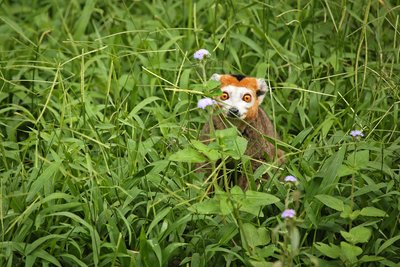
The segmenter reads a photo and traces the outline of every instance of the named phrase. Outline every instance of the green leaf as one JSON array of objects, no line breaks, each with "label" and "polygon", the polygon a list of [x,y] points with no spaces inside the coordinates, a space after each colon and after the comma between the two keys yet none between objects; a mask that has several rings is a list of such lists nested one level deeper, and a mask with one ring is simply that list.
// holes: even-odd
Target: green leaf
[{"label": "green leaf", "polygon": [[259,77],[261,78],[266,76],[267,75],[268,65],[269,67],[268,63],[264,62],[262,62],[258,64],[256,68],[257,72],[256,71],[256,76],[254,77]]},{"label": "green leaf", "polygon": [[220,159],[220,153],[216,150],[211,148],[200,141],[196,140],[192,140],[191,142],[194,148],[198,150],[198,151],[206,156],[210,161],[214,162]]},{"label": "green leaf", "polygon": [[357,260],[357,256],[361,255],[363,251],[360,247],[346,243],[347,242],[342,242],[340,243],[341,251],[341,255],[343,255],[345,259],[346,259],[351,263],[355,263]]},{"label": "green leaf", "polygon": [[231,202],[228,198],[224,197],[226,198],[221,198],[219,203],[220,205],[220,209],[221,213],[220,214],[225,216],[231,214],[233,211],[233,207]]},{"label": "green leaf", "polygon": [[159,265],[157,266],[162,266],[162,261],[163,261],[162,257],[162,253],[161,248],[157,241],[152,239],[148,240],[147,239],[147,244],[148,243],[150,247],[153,251],[157,258]]},{"label": "green leaf", "polygon": [[316,198],[325,205],[335,210],[340,211],[344,211],[344,205],[343,201],[335,197],[329,195],[321,194],[320,195],[316,195],[315,198]]},{"label": "green leaf", "polygon": [[154,227],[163,219],[165,218],[172,209],[171,207],[167,207],[163,209],[156,214],[147,230],[146,235],[146,236],[150,236],[149,235]]},{"label": "green leaf", "polygon": [[377,254],[379,254],[384,251],[394,243],[399,240],[400,240],[400,235],[398,235],[396,236],[391,238],[385,241],[379,248],[376,253]]},{"label": "green leaf", "polygon": [[85,30],[90,22],[91,15],[95,10],[96,1],[94,0],[90,0],[86,1],[85,5],[81,12],[82,12],[77,21],[76,22],[74,32],[74,38],[78,40],[80,40],[85,31]]},{"label": "green leaf", "polygon": [[57,172],[58,171],[61,164],[61,161],[51,162],[50,164],[38,178],[33,182],[31,186],[28,194],[26,199],[29,203],[39,192],[39,191],[43,189],[44,185],[49,183],[50,179],[53,179],[53,177]]},{"label": "green leaf", "polygon": [[182,162],[197,163],[205,162],[207,159],[199,152],[191,148],[187,148],[180,150],[173,154],[169,156],[169,160],[172,161]]},{"label": "green leaf", "polygon": [[261,227],[257,228],[253,224],[249,223],[244,223],[243,226],[243,230],[241,233],[242,240],[247,243],[248,247],[249,245],[251,249],[253,249],[258,246],[263,246],[267,245],[270,241],[269,234],[268,236],[268,231],[265,227]]},{"label": "green leaf", "polygon": [[175,243],[168,244],[168,246],[162,250],[162,254],[163,264],[160,266],[167,266],[167,261],[172,258],[171,257],[176,249],[180,247],[186,246],[188,244],[186,243],[179,243],[175,242]]},{"label": "green leaf", "polygon": [[370,229],[362,226],[358,226],[353,228],[352,228],[349,233],[354,237],[355,237],[355,243],[364,243],[368,242],[369,238],[370,238],[372,233]]},{"label": "green leaf", "polygon": [[199,267],[203,266],[201,264],[201,258],[199,253],[193,253],[193,254],[191,258],[191,262],[190,266],[193,267]]},{"label": "green leaf", "polygon": [[370,255],[365,255],[361,257],[360,261],[363,262],[372,262],[381,261],[385,259],[386,258],[378,256]]},{"label": "green leaf", "polygon": [[264,217],[262,216],[264,216],[261,210],[262,207],[276,203],[280,201],[280,199],[270,194],[262,192],[252,191],[250,190],[245,192],[245,197],[241,203],[239,205],[239,210],[242,211],[247,212],[256,216]]},{"label": "green leaf", "polygon": [[354,244],[361,243],[367,243],[371,235],[371,230],[368,228],[360,226],[352,228],[349,232],[341,231],[340,232],[341,234],[345,239],[347,241],[350,243]]},{"label": "green leaf", "polygon": [[237,131],[238,130],[234,127],[229,127],[231,128],[228,128],[220,130],[216,130],[215,133],[216,138],[222,141],[231,139],[231,140],[238,136]]},{"label": "green leaf", "polygon": [[340,148],[337,152],[327,159],[321,168],[321,170],[318,174],[318,176],[323,178],[321,184],[319,188],[319,192],[324,193],[329,192],[337,185],[338,181],[338,172],[342,165],[346,150],[345,148]]},{"label": "green leaf", "polygon": [[61,267],[62,266],[60,262],[53,256],[46,251],[41,249],[41,250],[36,251],[32,254],[35,256],[43,259],[48,262],[53,264],[53,265]]},{"label": "green leaf", "polygon": [[[213,91],[211,90],[218,88],[218,90],[220,85],[221,85],[220,81],[212,80],[211,79],[206,82],[206,86],[205,86],[207,91]],[[221,92],[218,93],[221,94]]]},{"label": "green leaf", "polygon": [[30,255],[32,253],[36,250],[37,250],[39,246],[40,246],[47,241],[52,239],[59,240],[67,237],[64,236],[55,234],[49,234],[51,235],[44,236],[37,239],[32,243],[27,245],[26,248],[26,255]]},{"label": "green leaf", "polygon": [[360,211],[360,215],[362,216],[379,217],[385,217],[387,216],[386,212],[380,209],[373,207],[365,207]]},{"label": "green leaf", "polygon": [[190,207],[189,206],[189,210],[195,213],[200,214],[219,214],[220,212],[220,203],[218,199],[212,198],[213,199],[208,199],[202,202],[196,203]]},{"label": "green leaf", "polygon": [[[17,21],[13,19],[8,19],[8,18],[4,16],[0,16],[0,20],[1,20],[16,32],[25,40],[31,44],[33,48],[38,46],[28,38],[25,34],[21,27],[14,21]],[[7,13],[2,13],[5,14]],[[12,16],[10,17],[12,18]]]},{"label": "green leaf", "polygon": [[128,116],[128,117],[132,117],[137,114],[139,110],[143,109],[146,105],[150,104],[150,103],[160,99],[160,98],[155,96],[151,96],[151,97],[146,98],[142,101],[136,105],[135,106],[131,111]]},{"label": "green leaf", "polygon": [[349,205],[345,204],[343,210],[340,215],[341,218],[349,218],[351,213],[352,213],[352,209]]},{"label": "green leaf", "polygon": [[273,204],[279,202],[280,200],[279,198],[273,195],[264,192],[260,192],[250,190],[245,192],[246,199],[245,197],[244,205],[259,206],[265,206]]},{"label": "green leaf", "polygon": [[322,254],[331,258],[335,259],[339,257],[341,253],[340,247],[337,246],[333,244],[329,245],[319,242],[318,242],[313,246],[315,246],[317,250],[321,252]]}]

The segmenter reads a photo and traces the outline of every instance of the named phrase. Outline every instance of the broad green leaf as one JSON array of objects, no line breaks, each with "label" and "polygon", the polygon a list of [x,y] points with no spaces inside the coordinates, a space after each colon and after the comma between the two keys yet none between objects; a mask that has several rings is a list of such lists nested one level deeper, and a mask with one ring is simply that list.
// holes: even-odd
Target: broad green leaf
[{"label": "broad green leaf", "polygon": [[368,241],[371,235],[371,230],[368,228],[360,226],[352,228],[349,232],[341,231],[340,232],[341,234],[348,242],[353,244],[369,242]]},{"label": "broad green leaf", "polygon": [[247,243],[248,247],[249,245],[251,249],[253,249],[258,246],[263,246],[267,245],[270,241],[268,230],[264,227],[255,227],[253,224],[249,223],[244,223],[243,226],[243,230],[241,233],[242,240]]},{"label": "broad green leaf", "polygon": [[218,138],[220,140],[231,140],[238,136],[237,131],[237,129],[233,127],[229,127],[231,128],[228,128],[220,130],[216,130],[215,133],[216,138]]},{"label": "broad green leaf", "polygon": [[201,153],[191,148],[187,148],[180,150],[175,153],[171,155],[170,154],[169,160],[171,161],[186,162],[193,163],[197,163],[206,162],[207,160]]},{"label": "broad green leaf", "polygon": [[340,215],[340,217],[345,218],[349,218],[352,212],[352,208],[349,205],[345,204],[343,210]]},{"label": "broad green leaf", "polygon": [[201,153],[205,155],[209,160],[214,162],[218,160],[220,157],[220,153],[216,150],[211,148],[200,141],[196,140],[192,140],[191,143],[195,149],[196,149]]},{"label": "broad green leaf", "polygon": [[335,210],[340,211],[344,211],[344,205],[343,201],[335,197],[328,195],[321,194],[319,195],[314,196],[325,205]]},{"label": "broad green leaf", "polygon": [[227,198],[221,198],[219,203],[220,205],[220,209],[221,213],[220,214],[224,216],[231,214],[233,211],[233,207],[231,201]]},{"label": "broad green leaf", "polygon": [[370,238],[372,233],[370,229],[362,226],[358,226],[353,228],[348,232],[354,237],[355,237],[355,242],[358,243],[364,243],[368,242]]},{"label": "broad green leaf", "polygon": [[246,205],[259,206],[265,206],[273,204],[279,202],[280,200],[279,198],[273,195],[268,193],[255,191],[250,190],[245,192],[246,199],[244,204]]},{"label": "broad green leaf", "polygon": [[320,242],[318,242],[314,245],[316,248],[316,249],[326,256],[335,259],[339,257],[341,253],[341,248],[333,244],[328,245]]},{"label": "broad green leaf", "polygon": [[363,251],[360,247],[346,243],[347,242],[342,242],[340,243],[341,251],[341,255],[343,255],[349,262],[353,263],[357,261],[357,256],[361,255]]},{"label": "broad green leaf", "polygon": [[263,192],[259,192],[250,190],[245,192],[245,197],[239,206],[239,210],[242,211],[247,212],[256,216],[258,216],[263,217],[264,215],[261,211],[261,207],[269,205],[276,203],[280,201],[280,199],[270,194]]},{"label": "broad green leaf", "polygon": [[348,157],[347,161],[349,165],[355,169],[358,169],[363,168],[368,166],[369,162],[369,150],[359,150],[361,151],[354,152],[348,155]]},{"label": "broad green leaf", "polygon": [[212,198],[213,199],[208,199],[203,201],[203,202],[196,203],[190,207],[189,206],[189,210],[195,213],[202,214],[218,214],[220,211],[220,204],[218,199]]},{"label": "broad green leaf", "polygon": [[373,207],[366,207],[362,209],[360,213],[361,216],[381,217],[385,217],[387,216],[386,212],[380,209]]},{"label": "broad green leaf", "polygon": [[[218,90],[220,85],[221,85],[220,81],[212,80],[211,79],[207,81],[206,84],[206,90],[208,91],[212,91],[213,89],[217,89],[218,87]],[[218,93],[221,94],[221,93],[222,92]]]}]

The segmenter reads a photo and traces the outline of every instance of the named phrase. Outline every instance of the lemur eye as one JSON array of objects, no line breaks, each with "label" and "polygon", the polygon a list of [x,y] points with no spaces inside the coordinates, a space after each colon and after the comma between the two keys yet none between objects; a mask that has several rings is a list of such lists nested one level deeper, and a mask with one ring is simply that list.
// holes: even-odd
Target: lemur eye
[{"label": "lemur eye", "polygon": [[220,97],[221,100],[225,100],[229,99],[229,94],[227,92],[223,92],[223,93]]},{"label": "lemur eye", "polygon": [[249,94],[245,94],[242,99],[244,99],[242,100],[248,103],[251,102],[252,98],[253,97]]}]

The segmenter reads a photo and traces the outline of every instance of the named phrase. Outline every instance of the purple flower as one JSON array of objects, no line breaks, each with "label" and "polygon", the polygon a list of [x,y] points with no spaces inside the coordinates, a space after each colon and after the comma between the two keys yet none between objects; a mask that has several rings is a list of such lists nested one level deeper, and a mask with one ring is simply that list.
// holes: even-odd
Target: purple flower
[{"label": "purple flower", "polygon": [[284,178],[285,183],[286,182],[290,182],[294,183],[297,182],[297,178],[291,175],[287,176]]},{"label": "purple flower", "polygon": [[204,109],[208,106],[214,105],[216,102],[216,101],[210,98],[203,98],[198,101],[197,106],[199,108]]},{"label": "purple flower", "polygon": [[206,57],[207,57],[211,55],[209,51],[205,49],[201,49],[197,51],[194,54],[194,58],[198,60],[203,60],[205,56]]},{"label": "purple flower", "polygon": [[285,219],[290,218],[294,218],[296,214],[295,210],[291,209],[287,209],[283,211],[281,215],[282,218]]},{"label": "purple flower", "polygon": [[359,130],[352,130],[350,133],[351,136],[358,139],[358,138],[363,137],[364,137],[364,134]]}]

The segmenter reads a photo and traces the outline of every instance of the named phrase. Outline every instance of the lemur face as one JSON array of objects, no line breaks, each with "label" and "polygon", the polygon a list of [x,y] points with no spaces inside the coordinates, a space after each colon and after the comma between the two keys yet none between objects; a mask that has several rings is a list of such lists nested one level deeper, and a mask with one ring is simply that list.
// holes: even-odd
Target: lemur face
[{"label": "lemur face", "polygon": [[258,105],[261,103],[268,88],[264,80],[251,77],[247,77],[239,75],[223,75],[215,74],[210,78],[221,82],[221,88],[222,94],[217,99],[219,104],[222,108],[226,116],[230,118],[242,119],[248,121],[255,119],[258,113]]}]

